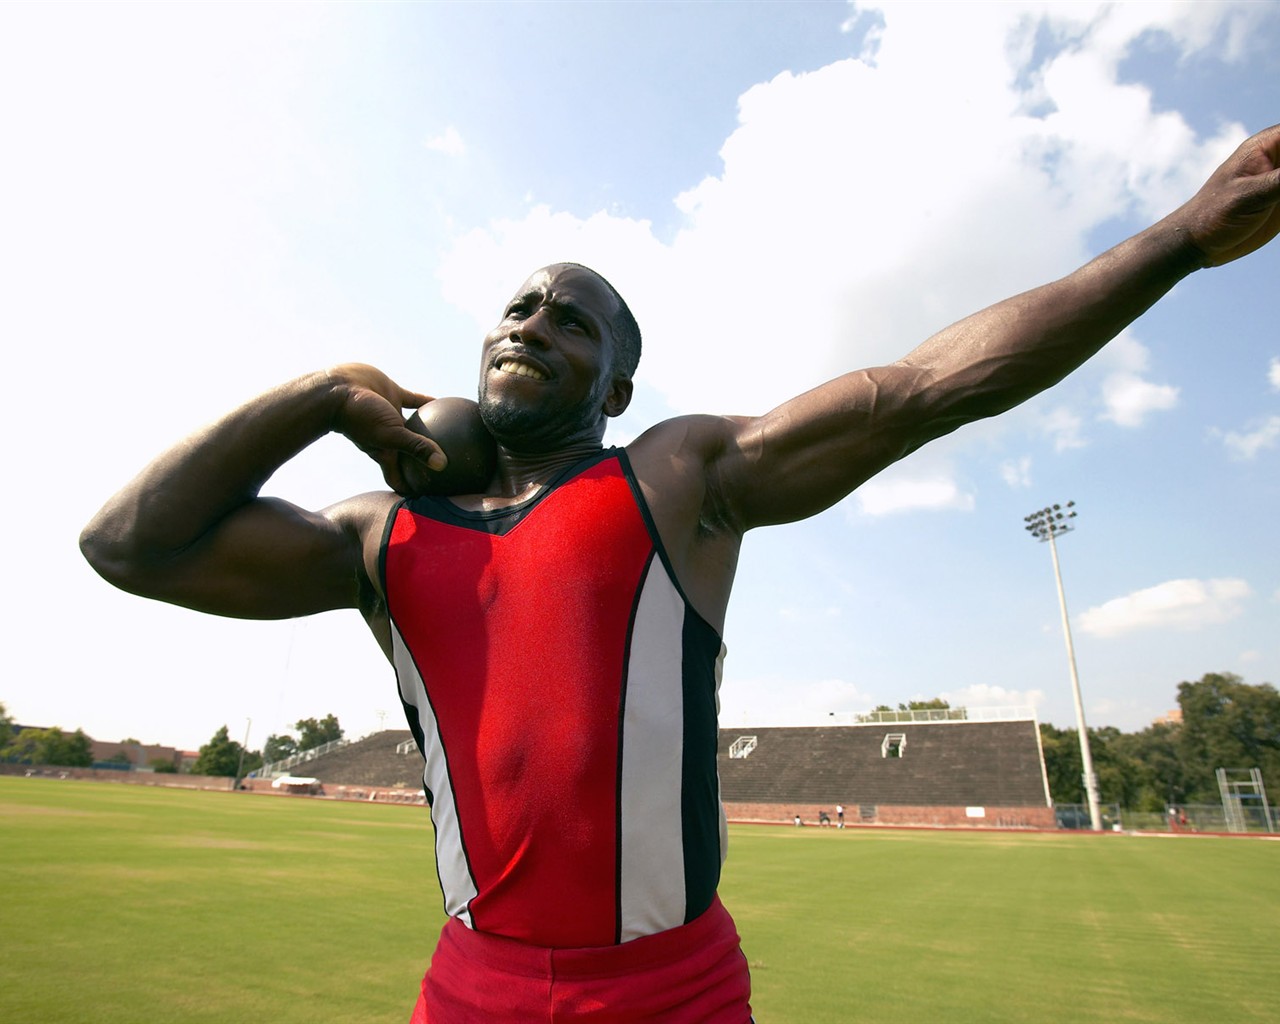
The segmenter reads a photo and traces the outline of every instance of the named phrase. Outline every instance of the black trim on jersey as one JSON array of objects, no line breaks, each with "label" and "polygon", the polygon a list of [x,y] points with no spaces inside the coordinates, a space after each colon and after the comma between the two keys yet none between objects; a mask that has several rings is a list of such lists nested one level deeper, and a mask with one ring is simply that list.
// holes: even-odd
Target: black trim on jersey
[{"label": "black trim on jersey", "polygon": [[615,780],[616,829],[615,834],[616,861],[615,866],[615,944],[621,944],[623,919],[622,903],[623,823],[622,811],[623,797],[623,767],[625,727],[625,713],[631,656],[631,648],[640,600],[645,591],[648,578],[656,552],[651,548],[639,578],[629,615],[622,655],[618,716],[618,746]]},{"label": "black trim on jersey", "polygon": [[[387,608],[388,630],[394,627],[389,605],[386,568],[390,537],[400,510],[405,504],[405,499],[401,499],[391,509],[384,524],[379,548],[378,563],[378,570],[384,604]],[[412,713],[413,707],[405,701],[399,685],[400,681],[393,662],[393,671],[396,677],[397,687],[397,695],[408,725],[419,751],[425,762],[425,738],[416,715]],[[425,783],[425,766],[424,768],[424,791],[427,795],[428,806],[433,805],[433,796]]]},{"label": "black trim on jersey", "polygon": [[[388,603],[387,596],[388,592],[386,576],[386,565],[390,539],[399,512],[406,504],[407,499],[402,498],[390,510],[384,523],[379,547],[378,562],[379,581],[381,585],[384,604]],[[388,618],[390,618],[389,606],[388,608]]]},{"label": "black trim on jersey", "polygon": [[[397,695],[414,738],[424,762],[422,777],[423,789],[428,805],[432,810],[433,832],[435,827],[434,811],[435,795],[427,783],[428,763],[425,750],[425,736],[417,713],[418,709],[404,700],[399,669],[393,658],[392,664],[397,686]],[[379,571],[387,613],[389,630],[399,632],[390,603],[390,592],[387,584],[386,573],[391,534],[401,509],[408,507],[409,499],[403,499],[392,508],[385,523],[379,553]],[[401,636],[401,642],[407,654],[412,660],[420,681],[422,698],[431,709],[432,716],[438,723],[439,719],[426,687],[425,678],[413,652]],[[479,891],[459,816],[458,827],[458,839],[472,887],[478,896]],[[442,734],[437,726],[436,733],[456,814],[457,798],[453,786],[453,777]],[[438,860],[434,858],[436,865],[437,880],[443,901],[447,901],[448,895],[440,873]],[[472,914],[471,899],[466,904],[467,914]]]},{"label": "black trim on jersey", "polygon": [[720,638],[713,628],[689,608],[682,628],[682,686],[684,730],[682,752],[682,780],[681,803],[686,912],[685,923],[689,923],[709,908],[717,890],[721,868],[719,787],[716,760],[718,737],[715,685],[715,664],[721,648]]},{"label": "black trim on jersey", "polygon": [[410,512],[435,521],[496,536],[504,536],[512,530],[546,498],[565,483],[606,459],[617,450],[612,448],[599,451],[557,472],[532,497],[514,505],[488,511],[463,509],[447,498],[428,495],[406,500],[403,504]]},{"label": "black trim on jersey", "polygon": [[682,600],[687,610],[705,623],[719,639],[719,631],[704,619],[691,602],[678,577],[663,544],[651,511],[636,477],[625,449],[612,449],[617,453],[619,464],[630,487],[648,533],[668,576]]}]

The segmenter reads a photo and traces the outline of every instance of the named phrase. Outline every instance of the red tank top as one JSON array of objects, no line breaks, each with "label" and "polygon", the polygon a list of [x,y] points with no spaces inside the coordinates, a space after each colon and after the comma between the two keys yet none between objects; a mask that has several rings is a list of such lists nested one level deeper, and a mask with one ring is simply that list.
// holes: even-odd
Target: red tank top
[{"label": "red tank top", "polygon": [[609,945],[687,923],[711,905],[724,855],[724,827],[716,771],[716,693],[723,650],[718,633],[691,609],[670,569],[623,450],[607,450],[569,469],[525,503],[490,513],[468,512],[441,498],[413,499],[393,510],[382,546],[382,576],[392,627],[393,658],[406,715],[425,759],[424,780],[436,833],[437,864],[447,912],[476,929],[544,946],[567,948]]}]

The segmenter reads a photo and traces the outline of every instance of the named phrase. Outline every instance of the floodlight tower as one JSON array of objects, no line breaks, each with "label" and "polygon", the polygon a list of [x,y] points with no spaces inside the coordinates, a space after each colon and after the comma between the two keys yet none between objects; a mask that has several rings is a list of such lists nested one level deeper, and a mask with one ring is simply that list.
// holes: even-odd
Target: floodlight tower
[{"label": "floodlight tower", "polygon": [[1083,768],[1083,779],[1089,808],[1092,831],[1102,831],[1098,785],[1093,765],[1065,597],[1056,546],[1055,537],[1069,532],[1074,528],[1070,521],[1077,516],[1073,501],[1068,501],[1064,507],[1057,504],[1038,510],[1024,517],[1025,529],[1038,540],[1049,544],[1056,581],[1071,679]]},{"label": "floodlight tower", "polygon": [[233,789],[239,790],[240,783],[243,773],[243,766],[248,743],[252,720],[251,718],[246,718],[246,727],[244,743],[242,744]]}]

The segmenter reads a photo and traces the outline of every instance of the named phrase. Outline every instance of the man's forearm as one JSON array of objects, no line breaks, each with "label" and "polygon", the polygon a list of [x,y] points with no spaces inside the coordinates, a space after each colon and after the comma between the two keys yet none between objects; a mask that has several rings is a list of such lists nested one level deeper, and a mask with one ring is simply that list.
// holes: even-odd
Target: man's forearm
[{"label": "man's forearm", "polygon": [[1102,348],[1188,274],[1204,266],[1206,260],[1174,220],[1167,219],[1112,248],[1064,278],[1013,297],[965,318],[926,341],[899,364],[925,374],[930,381],[924,388],[941,397],[934,409],[939,435],[972,420],[1002,413],[1058,382]]}]

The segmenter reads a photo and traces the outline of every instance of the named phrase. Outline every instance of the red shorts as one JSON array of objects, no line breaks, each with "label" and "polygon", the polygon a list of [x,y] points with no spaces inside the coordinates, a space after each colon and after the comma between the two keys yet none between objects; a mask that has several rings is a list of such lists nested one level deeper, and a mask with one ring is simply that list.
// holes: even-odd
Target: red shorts
[{"label": "red shorts", "polygon": [[613,946],[581,949],[550,949],[473,931],[454,918],[445,923],[410,1024],[563,1024],[584,1021],[600,1024],[746,1024],[751,1020],[749,971],[733,921],[717,898],[707,911],[687,925]]}]

